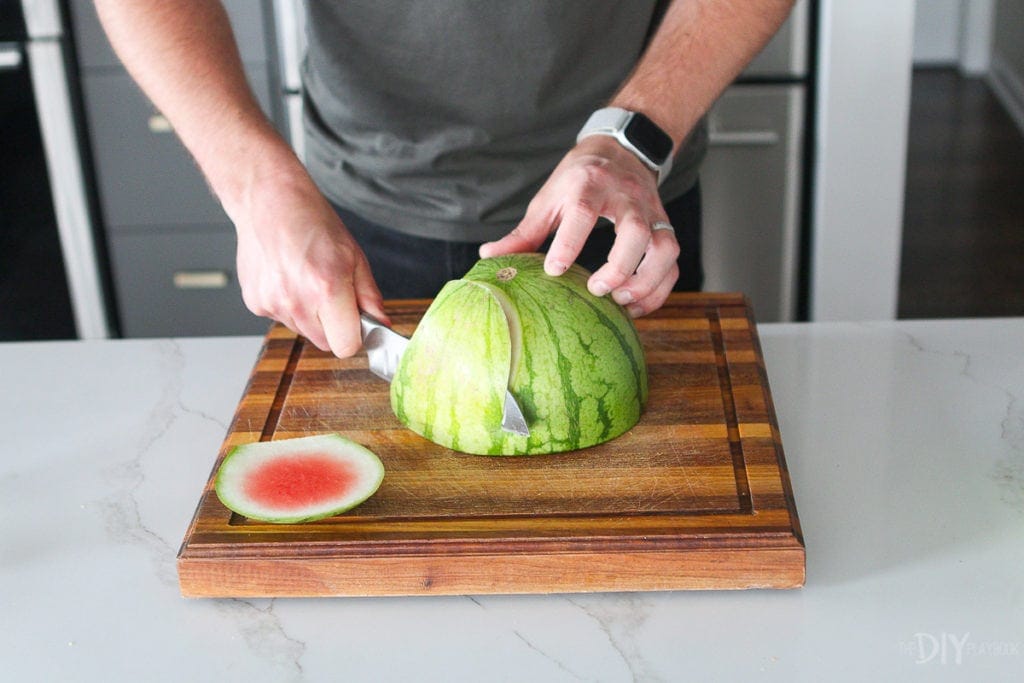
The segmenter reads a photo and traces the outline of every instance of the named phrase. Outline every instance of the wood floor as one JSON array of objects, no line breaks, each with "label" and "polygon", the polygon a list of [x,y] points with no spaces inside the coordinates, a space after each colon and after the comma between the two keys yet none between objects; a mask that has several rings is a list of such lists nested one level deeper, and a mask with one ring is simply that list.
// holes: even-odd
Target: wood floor
[{"label": "wood floor", "polygon": [[981,79],[962,78],[954,69],[915,70],[912,89],[899,306],[899,318],[931,318],[1024,315],[1024,137]]}]

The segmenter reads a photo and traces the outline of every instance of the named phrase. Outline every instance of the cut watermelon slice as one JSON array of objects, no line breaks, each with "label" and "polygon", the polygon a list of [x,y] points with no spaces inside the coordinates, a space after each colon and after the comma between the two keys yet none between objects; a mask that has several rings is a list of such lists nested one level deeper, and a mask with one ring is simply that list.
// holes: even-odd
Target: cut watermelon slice
[{"label": "cut watermelon slice", "polygon": [[337,434],[328,434],[308,437],[247,444],[236,447],[226,456],[217,473],[215,487],[217,496],[227,508],[248,518],[275,523],[294,523],[312,521],[344,512],[362,503],[376,492],[384,476],[384,465],[374,453],[362,446]]}]

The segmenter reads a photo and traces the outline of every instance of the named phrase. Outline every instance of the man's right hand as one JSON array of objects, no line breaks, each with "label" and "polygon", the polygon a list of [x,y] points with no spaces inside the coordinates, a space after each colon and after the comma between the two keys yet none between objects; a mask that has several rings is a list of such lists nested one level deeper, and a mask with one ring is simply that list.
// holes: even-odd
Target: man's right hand
[{"label": "man's right hand", "polygon": [[362,309],[386,322],[380,295],[364,255],[296,157],[264,115],[248,84],[228,18],[221,3],[204,0],[178,0],[161,3],[96,0],[96,6],[110,41],[134,79],[168,120],[203,172],[235,226],[238,236],[237,264],[244,300],[252,312],[276,319],[321,348],[342,357],[354,354],[362,345],[358,312]]},{"label": "man's right hand", "polygon": [[238,237],[237,268],[245,304],[254,313],[279,321],[323,350],[340,357],[351,356],[362,347],[358,311],[364,310],[385,323],[389,322],[382,305],[382,298],[364,254],[332,208],[302,169],[288,170],[287,161],[284,167],[253,181],[238,204],[226,207],[235,225]]}]

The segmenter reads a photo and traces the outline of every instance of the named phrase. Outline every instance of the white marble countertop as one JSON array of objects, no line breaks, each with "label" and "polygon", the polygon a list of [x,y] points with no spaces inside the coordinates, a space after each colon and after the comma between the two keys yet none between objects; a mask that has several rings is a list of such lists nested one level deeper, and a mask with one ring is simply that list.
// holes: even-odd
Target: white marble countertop
[{"label": "white marble countertop", "polygon": [[795,591],[686,592],[578,595],[256,600],[186,600],[179,596],[174,558],[260,345],[260,338],[0,344],[0,425],[0,656],[6,681],[385,680],[637,681],[714,680],[1021,680],[1024,676],[1024,318],[970,321],[762,325],[760,332],[807,548],[807,586]]}]

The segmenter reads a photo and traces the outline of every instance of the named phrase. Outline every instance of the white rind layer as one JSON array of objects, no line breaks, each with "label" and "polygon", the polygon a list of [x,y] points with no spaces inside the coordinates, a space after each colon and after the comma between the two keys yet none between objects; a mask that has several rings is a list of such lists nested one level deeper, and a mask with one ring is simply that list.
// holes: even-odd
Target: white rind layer
[{"label": "white rind layer", "polygon": [[[384,476],[384,465],[373,452],[358,444],[337,434],[324,434],[307,437],[246,444],[236,447],[226,457],[217,474],[215,485],[217,496],[227,508],[248,518],[279,523],[289,523],[316,520],[346,511],[363,502],[376,492]],[[261,505],[242,494],[242,484],[249,472],[278,458],[310,453],[321,454],[353,467],[358,478],[349,493],[320,503],[292,509],[283,514],[280,509]]]}]

